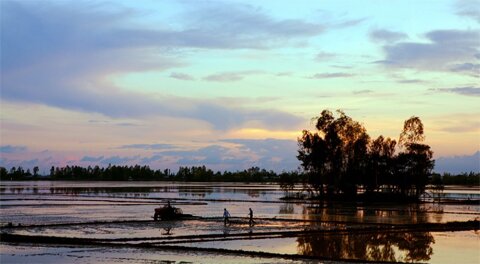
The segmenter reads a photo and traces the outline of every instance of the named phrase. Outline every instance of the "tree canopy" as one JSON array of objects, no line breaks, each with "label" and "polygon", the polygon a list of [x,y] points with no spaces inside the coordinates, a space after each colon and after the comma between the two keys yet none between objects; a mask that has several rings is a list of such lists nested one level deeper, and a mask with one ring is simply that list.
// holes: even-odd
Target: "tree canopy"
[{"label": "tree canopy", "polygon": [[398,145],[402,148],[397,151],[397,141],[381,136],[372,140],[363,125],[348,116],[342,111],[337,110],[338,118],[331,111],[323,110],[319,117],[314,117],[316,132],[304,130],[298,140],[299,150],[297,155],[305,174],[307,190],[313,195],[322,198],[331,198],[339,195],[350,198],[356,197],[360,188],[366,196],[381,193],[398,194],[404,197],[418,198],[425,190],[426,185],[434,165],[433,154],[429,146],[422,143],[425,138],[423,125],[419,117],[414,116],[405,121],[403,130],[400,135]]}]

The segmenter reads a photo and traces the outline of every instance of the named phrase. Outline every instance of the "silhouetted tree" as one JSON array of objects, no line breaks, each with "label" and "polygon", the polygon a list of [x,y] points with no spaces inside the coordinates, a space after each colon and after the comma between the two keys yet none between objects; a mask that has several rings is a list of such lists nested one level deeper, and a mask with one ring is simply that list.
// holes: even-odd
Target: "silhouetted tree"
[{"label": "silhouetted tree", "polygon": [[369,138],[365,128],[359,123],[355,121],[346,115],[342,111],[338,110],[339,117],[335,118],[332,112],[324,110],[319,117],[314,118],[318,132],[313,133],[304,129],[302,136],[298,139],[299,149],[297,158],[300,160],[303,168],[308,177],[307,181],[310,188],[309,190],[314,192],[318,195],[323,196],[325,187],[329,196],[340,193],[353,198],[357,192],[357,184],[365,177],[368,161],[367,157]]},{"label": "silhouetted tree", "polygon": [[314,196],[324,197],[326,191],[328,198],[339,194],[351,199],[356,196],[358,187],[363,187],[366,195],[370,195],[381,190],[416,198],[423,194],[434,164],[432,158],[433,154],[429,146],[421,143],[424,139],[424,127],[419,117],[412,117],[405,121],[403,130],[400,135],[399,144],[403,151],[395,156],[396,141],[382,136],[372,141],[363,126],[338,110],[339,115],[336,119],[331,111],[324,110],[319,117],[313,118],[317,132],[303,131],[298,141],[299,148],[297,157],[300,161],[306,176],[305,189]]}]

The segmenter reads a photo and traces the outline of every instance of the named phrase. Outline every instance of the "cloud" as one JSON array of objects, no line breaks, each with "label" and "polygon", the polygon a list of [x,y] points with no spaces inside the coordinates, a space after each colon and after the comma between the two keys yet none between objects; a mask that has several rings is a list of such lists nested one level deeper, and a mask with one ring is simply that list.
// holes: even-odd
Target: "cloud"
[{"label": "cloud", "polygon": [[175,146],[170,144],[131,144],[129,145],[125,145],[118,147],[121,149],[136,149],[151,150],[155,150],[170,149],[175,148]]},{"label": "cloud", "polygon": [[180,166],[194,166],[205,165],[208,167],[231,170],[240,170],[256,166],[270,170],[278,171],[287,170],[289,171],[294,170],[298,167],[299,163],[296,158],[297,148],[297,142],[292,140],[270,139],[224,139],[215,144],[193,150],[167,151],[159,153],[149,158],[154,159],[176,159],[176,164]]},{"label": "cloud", "polygon": [[366,89],[364,90],[359,90],[353,91],[354,96],[355,95],[359,95],[372,94],[373,92],[372,90]]},{"label": "cloud", "polygon": [[397,80],[398,83],[409,84],[424,83],[426,82],[424,80],[416,79],[403,79],[401,80]]},{"label": "cloud", "polygon": [[147,164],[157,161],[162,160],[162,156],[160,155],[154,155],[150,157],[145,157],[140,159],[141,163],[143,164]]},{"label": "cloud", "polygon": [[139,156],[127,157],[121,157],[117,155],[109,157],[106,157],[100,161],[100,163],[105,164],[120,165],[128,163],[139,159]]},{"label": "cloud", "polygon": [[177,162],[178,164],[183,166],[204,165],[233,165],[238,168],[243,163],[247,160],[245,157],[240,157],[232,152],[232,149],[223,146],[217,145],[212,145],[195,150],[175,151],[168,151],[160,153],[166,156],[173,156],[179,158]]},{"label": "cloud", "polygon": [[333,78],[337,78],[352,77],[356,75],[348,73],[342,72],[335,72],[333,73],[318,73],[308,77],[306,78],[313,79],[318,79]]},{"label": "cloud", "polygon": [[367,20],[367,18],[360,18],[358,19],[353,19],[347,20],[333,24],[332,27],[335,28],[345,28],[359,25],[360,24]]},{"label": "cloud", "polygon": [[381,29],[379,30],[374,30],[370,32],[370,38],[374,41],[380,41],[390,43],[405,39],[408,37],[406,34],[399,32],[392,31]]},{"label": "cloud", "polygon": [[474,76],[479,77],[480,75],[480,64],[470,63],[464,63],[462,64],[457,64],[452,66],[451,71],[458,72],[464,72],[471,73],[473,77]]},{"label": "cloud", "polygon": [[19,153],[27,151],[27,147],[25,146],[19,146],[7,145],[3,145],[1,146],[0,147],[0,153]]},{"label": "cloud", "polygon": [[99,162],[104,159],[104,156],[95,157],[89,156],[85,156],[79,161],[82,162]]},{"label": "cloud", "polygon": [[431,91],[443,92],[450,93],[455,93],[460,95],[473,96],[480,96],[480,87],[474,87],[468,86],[470,87],[460,87],[450,88],[446,88],[428,89]]},{"label": "cloud", "polygon": [[409,68],[423,70],[449,71],[454,65],[468,63],[475,59],[475,54],[479,53],[478,39],[480,39],[480,32],[472,30],[438,30],[429,32],[425,36],[429,42],[401,42],[385,45],[383,49],[385,53],[385,59],[377,62],[385,65],[391,67]]},{"label": "cloud", "polygon": [[480,150],[471,155],[458,156],[448,157],[441,157],[437,159],[436,158],[434,171],[438,173],[448,173],[457,174],[461,173],[470,172],[480,173]]},{"label": "cloud", "polygon": [[282,77],[285,76],[290,76],[294,73],[290,72],[279,72],[274,75],[276,76]]},{"label": "cloud", "polygon": [[441,127],[441,131],[453,133],[471,133],[480,132],[480,121],[466,121],[462,120],[462,121],[455,124],[453,124]]},{"label": "cloud", "polygon": [[196,79],[192,76],[187,74],[182,73],[172,72],[169,77],[172,78],[182,80],[188,81],[192,81]]},{"label": "cloud", "polygon": [[21,167],[25,169],[30,169],[34,167],[39,165],[39,161],[38,159],[22,160],[12,160],[5,158],[0,158],[0,166],[9,169],[7,168],[17,167],[15,168]]},{"label": "cloud", "polygon": [[[167,51],[173,48],[226,49],[264,49],[276,44],[287,45],[290,40],[304,39],[320,34],[323,30],[322,26],[298,20],[277,20],[254,8],[243,5],[214,6],[188,5],[192,10],[188,17],[178,28],[172,29],[167,27],[147,28],[129,22],[138,18],[141,13],[128,9],[102,5],[79,3],[72,4],[40,2],[14,2],[4,1],[0,10],[2,47],[1,70],[2,100],[29,102],[78,111],[99,113],[113,118],[124,117],[135,118],[161,115],[169,117],[200,120],[209,123],[215,129],[229,129],[241,126],[252,119],[260,121],[262,126],[273,128],[292,126],[288,121],[298,122],[301,118],[279,111],[249,110],[196,99],[160,95],[123,90],[110,82],[110,77],[130,72],[147,71],[162,71],[184,65],[179,59],[170,57]],[[207,17],[207,23],[195,23]],[[254,73],[244,71],[241,76]],[[281,119],[288,120],[283,126]]]},{"label": "cloud", "polygon": [[456,13],[457,15],[467,17],[472,19],[479,23],[480,23],[480,1],[476,0],[461,0],[457,1],[456,6],[457,11]]},{"label": "cloud", "polygon": [[267,48],[273,45],[279,45],[283,46],[296,43],[299,38],[307,38],[319,35],[324,32],[325,26],[317,23],[313,23],[298,19],[276,19],[266,14],[262,9],[246,4],[238,4],[214,2],[197,2],[188,4],[189,12],[185,14],[186,19],[189,23],[187,26],[197,33],[195,37],[198,41],[204,42],[215,41],[231,48],[253,48],[262,49]]},{"label": "cloud", "polygon": [[300,165],[296,157],[298,148],[297,141],[291,140],[274,139],[271,138],[267,139],[226,139],[222,141],[239,145],[241,150],[247,151],[258,157],[256,161],[257,166],[264,168],[271,168],[276,171],[287,170],[294,170]]},{"label": "cloud", "polygon": [[226,72],[209,75],[203,78],[203,79],[207,81],[222,82],[229,82],[238,81],[243,79],[247,76],[249,75],[262,74],[265,72],[261,71],[239,71],[237,72]]},{"label": "cloud", "polygon": [[332,59],[336,57],[338,55],[334,53],[324,52],[320,52],[315,56],[315,60],[321,62],[323,61]]}]

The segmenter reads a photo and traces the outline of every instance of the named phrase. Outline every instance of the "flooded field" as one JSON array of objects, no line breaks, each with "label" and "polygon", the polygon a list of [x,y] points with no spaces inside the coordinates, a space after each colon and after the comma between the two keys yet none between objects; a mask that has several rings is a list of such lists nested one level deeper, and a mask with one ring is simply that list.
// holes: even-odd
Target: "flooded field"
[{"label": "flooded field", "polygon": [[[44,182],[2,182],[0,186],[0,222],[2,235],[0,247],[0,263],[28,262],[33,263],[190,263],[347,263],[353,261],[375,262],[480,263],[480,236],[478,222],[480,218],[480,204],[454,202],[460,200],[479,200],[480,190],[476,188],[447,187],[442,197],[448,202],[429,202],[413,205],[333,203],[321,203],[304,200],[284,201],[280,199],[284,194],[278,185],[266,184],[131,182]],[[167,201],[191,215],[179,221],[153,221],[154,208],[166,206]],[[222,217],[224,207],[228,209],[232,216],[231,223],[225,226]],[[253,209],[255,221],[253,227],[248,224],[248,207]]]}]

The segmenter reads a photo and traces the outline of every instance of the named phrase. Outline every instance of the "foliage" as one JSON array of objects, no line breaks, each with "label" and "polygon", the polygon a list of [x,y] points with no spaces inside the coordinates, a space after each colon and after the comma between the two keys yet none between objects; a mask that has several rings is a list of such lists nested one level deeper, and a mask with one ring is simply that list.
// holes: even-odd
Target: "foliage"
[{"label": "foliage", "polygon": [[343,111],[337,111],[338,115],[336,119],[331,111],[324,110],[319,117],[315,117],[317,133],[304,130],[298,141],[299,146],[298,157],[307,177],[305,185],[310,193],[321,198],[330,198],[342,196],[352,200],[356,197],[359,189],[363,189],[366,196],[381,192],[386,192],[404,197],[417,198],[424,193],[426,185],[434,165],[433,154],[428,145],[421,144],[425,137],[423,125],[419,117],[412,117],[405,121],[403,130],[400,135],[399,144],[403,151],[395,154],[396,141],[382,136],[372,141],[363,125],[349,117]]}]

